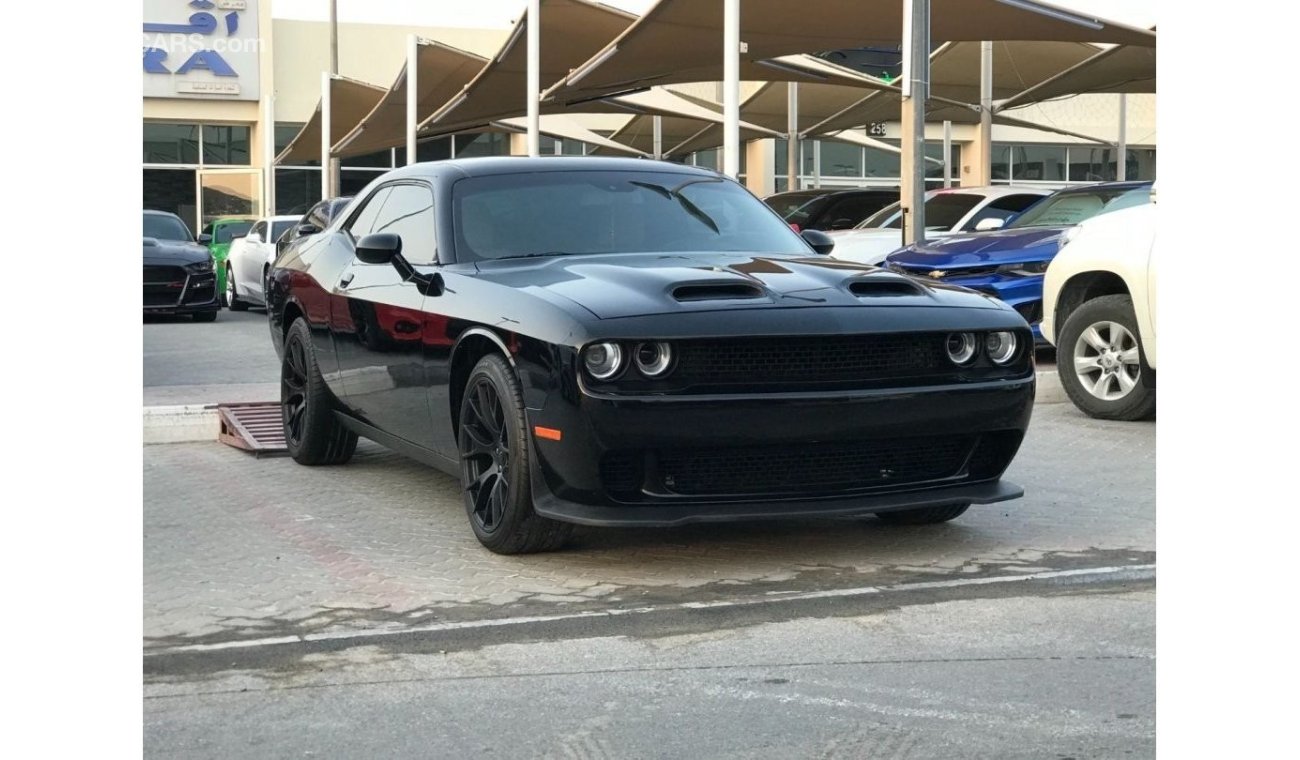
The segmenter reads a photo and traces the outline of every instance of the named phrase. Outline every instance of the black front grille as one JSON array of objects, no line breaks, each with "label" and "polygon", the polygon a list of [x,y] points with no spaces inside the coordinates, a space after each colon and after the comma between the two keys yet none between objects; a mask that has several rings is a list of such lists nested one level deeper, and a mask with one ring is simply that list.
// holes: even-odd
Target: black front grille
[{"label": "black front grille", "polygon": [[934,436],[866,441],[756,447],[675,449],[646,452],[610,452],[601,461],[601,476],[606,491],[616,499],[638,498],[643,485],[653,494],[707,497],[736,496],[831,495],[868,489],[903,486],[959,476],[975,443],[975,436]]},{"label": "black front grille", "polygon": [[801,383],[838,383],[883,380],[951,373],[953,368],[944,351],[944,336],[939,334],[885,334],[875,335],[739,338],[682,341],[677,345],[678,357],[671,379],[681,385],[706,385]]},{"label": "black front grille", "polygon": [[171,306],[177,304],[182,295],[186,280],[186,273],[183,268],[175,266],[156,266],[144,265],[143,270],[143,306]]},{"label": "black front grille", "polygon": [[1013,307],[1025,320],[1031,324],[1035,324],[1042,321],[1042,301],[1032,301],[1018,304]]},{"label": "black front grille", "polygon": [[192,278],[185,292],[184,304],[195,304],[206,303],[214,300],[216,291],[215,277],[211,275],[203,275]]}]

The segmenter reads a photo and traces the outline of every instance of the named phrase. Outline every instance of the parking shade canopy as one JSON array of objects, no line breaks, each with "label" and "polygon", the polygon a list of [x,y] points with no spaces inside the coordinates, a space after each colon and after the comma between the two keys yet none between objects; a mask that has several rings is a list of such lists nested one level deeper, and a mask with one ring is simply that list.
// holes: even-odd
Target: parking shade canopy
[{"label": "parking shade canopy", "polygon": [[[331,145],[335,144],[373,110],[387,90],[381,87],[335,75],[330,78],[331,130]],[[301,163],[320,160],[321,152],[322,109],[319,101],[313,115],[275,160],[276,164]]]},{"label": "parking shade canopy", "polygon": [[1011,108],[1071,95],[1090,93],[1156,93],[1156,55],[1153,49],[1142,47],[1116,46],[1099,52],[1052,77],[1009,98],[998,105],[998,109]]},{"label": "parking shade canopy", "polygon": [[[488,63],[487,58],[434,41],[421,39],[417,43],[417,118],[423,120],[459,93]],[[367,115],[334,146],[334,154],[346,157],[368,154],[380,150],[404,145],[406,140],[407,66],[404,62],[396,81]]]},{"label": "parking shade canopy", "polygon": [[[598,134],[577,122],[573,117],[563,114],[540,115],[539,122],[539,132],[550,137],[573,140],[597,146],[605,153],[619,153],[645,156],[646,152]],[[513,133],[526,133],[528,126],[526,117],[516,117],[491,123],[494,128]]]},{"label": "parking shade canopy", "polygon": [[[527,61],[526,28],[531,21],[525,12],[500,50],[462,89],[424,118],[419,127],[422,135],[450,133],[521,115],[526,111]],[[621,33],[636,19],[635,15],[585,0],[542,0],[540,6],[540,65],[542,82],[555,81],[588,58]]]},{"label": "parking shade canopy", "polygon": [[[683,71],[716,72],[703,80],[718,80],[723,56],[723,3],[694,0],[660,0],[647,13],[545,92],[545,99],[568,102],[665,82],[666,78]],[[903,30],[903,3],[899,0],[799,0],[745,0],[741,15],[742,62],[767,60],[794,54],[873,45],[898,45]],[[931,39],[935,41],[1028,40],[1111,43],[1155,47],[1154,32],[1107,21],[1031,0],[931,0]]]},{"label": "parking shade canopy", "polygon": [[[1011,97],[1045,81],[1096,55],[1102,49],[1094,44],[1076,42],[1013,41],[994,41],[992,45],[992,97],[997,100]],[[931,56],[930,95],[970,103],[980,103],[981,42],[946,42],[935,49]]]}]

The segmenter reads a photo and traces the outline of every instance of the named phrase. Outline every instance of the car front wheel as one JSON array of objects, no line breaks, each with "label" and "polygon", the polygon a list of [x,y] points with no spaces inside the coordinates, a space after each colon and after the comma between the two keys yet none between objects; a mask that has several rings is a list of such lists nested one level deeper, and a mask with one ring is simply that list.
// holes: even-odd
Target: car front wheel
[{"label": "car front wheel", "polygon": [[1070,314],[1061,329],[1058,341],[1058,373],[1066,393],[1080,410],[1093,417],[1112,420],[1137,420],[1152,417],[1156,407],[1156,390],[1145,382],[1150,372],[1141,345],[1131,298],[1126,295],[1108,295],[1089,300]]},{"label": "car front wheel", "polygon": [[353,456],[358,440],[357,435],[344,427],[334,415],[332,396],[321,375],[314,355],[309,326],[300,317],[291,326],[286,336],[282,364],[281,381],[282,417],[286,447],[292,458],[302,465],[328,465],[345,463]]},{"label": "car front wheel", "polygon": [[238,295],[233,270],[229,265],[226,269],[226,304],[231,311],[244,311],[248,309],[248,303],[241,300]]},{"label": "car front wheel", "polygon": [[500,355],[490,354],[479,361],[470,373],[460,405],[458,442],[465,506],[472,529],[478,539],[487,549],[500,554],[534,553],[558,549],[571,534],[571,525],[541,517],[534,512],[531,493],[528,439],[522,392],[512,369]]}]

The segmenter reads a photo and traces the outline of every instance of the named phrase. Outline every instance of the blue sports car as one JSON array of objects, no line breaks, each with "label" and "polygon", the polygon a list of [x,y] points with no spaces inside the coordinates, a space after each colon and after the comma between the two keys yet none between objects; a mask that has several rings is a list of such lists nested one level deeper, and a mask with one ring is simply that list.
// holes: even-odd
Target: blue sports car
[{"label": "blue sports car", "polygon": [[1016,309],[1032,326],[1035,339],[1042,342],[1039,326],[1042,316],[1043,274],[1062,245],[1065,232],[1086,219],[1123,208],[1144,204],[1150,201],[1151,182],[1114,182],[1068,188],[1051,195],[1028,209],[999,231],[961,234],[907,246],[892,253],[886,258],[885,266],[897,272],[936,279],[976,290],[998,298]]}]

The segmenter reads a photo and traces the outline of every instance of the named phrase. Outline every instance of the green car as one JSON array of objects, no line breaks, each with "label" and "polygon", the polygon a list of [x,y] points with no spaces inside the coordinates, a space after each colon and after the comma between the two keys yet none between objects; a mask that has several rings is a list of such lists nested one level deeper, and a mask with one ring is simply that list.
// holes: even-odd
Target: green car
[{"label": "green car", "polygon": [[225,295],[226,261],[232,242],[235,238],[244,236],[256,221],[256,217],[246,216],[229,216],[216,218],[204,226],[199,236],[199,242],[207,246],[213,257],[217,281],[216,286],[223,305],[225,305]]}]

